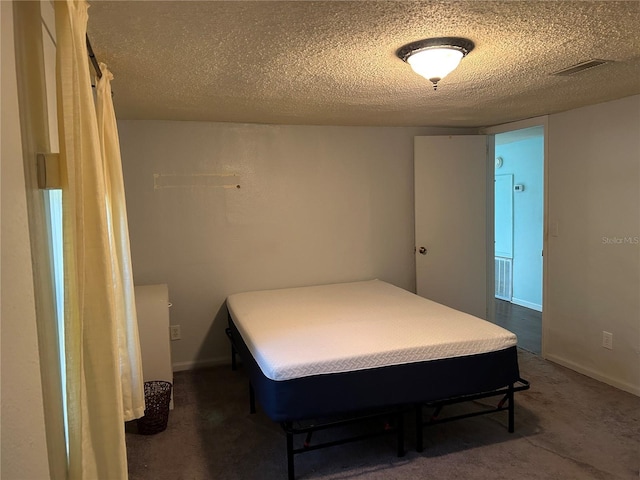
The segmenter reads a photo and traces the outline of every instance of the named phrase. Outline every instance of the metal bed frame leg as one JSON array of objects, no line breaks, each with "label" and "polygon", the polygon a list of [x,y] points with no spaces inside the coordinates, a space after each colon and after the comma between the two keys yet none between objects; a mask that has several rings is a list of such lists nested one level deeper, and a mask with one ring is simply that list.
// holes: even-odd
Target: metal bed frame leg
[{"label": "metal bed frame leg", "polygon": [[[233,371],[237,370],[237,365],[236,358],[237,352],[234,343],[233,338],[230,327],[229,327],[225,329],[225,332],[230,341],[231,345],[231,366]],[[229,317],[229,321],[231,321],[230,316]]]},{"label": "metal bed frame leg", "polygon": [[287,450],[287,460],[288,480],[295,480],[294,460],[293,443],[293,434],[291,430],[291,425],[288,421],[285,425],[286,434]]},{"label": "metal bed frame leg", "polygon": [[508,388],[507,399],[508,397],[508,432],[513,434],[514,430],[514,419],[515,413],[514,390],[514,384],[510,384]]},{"label": "metal bed frame leg", "polygon": [[422,405],[418,404],[415,408],[415,418],[416,440],[416,452],[422,452],[424,448],[423,447],[423,428],[422,409]]}]

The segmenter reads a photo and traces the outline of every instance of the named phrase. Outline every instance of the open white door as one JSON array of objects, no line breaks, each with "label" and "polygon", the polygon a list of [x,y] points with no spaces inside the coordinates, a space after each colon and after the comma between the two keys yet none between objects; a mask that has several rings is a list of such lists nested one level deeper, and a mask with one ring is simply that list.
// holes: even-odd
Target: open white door
[{"label": "open white door", "polygon": [[487,319],[493,315],[487,298],[494,293],[488,291],[488,286],[493,287],[493,228],[486,228],[493,223],[493,210],[487,208],[489,199],[492,203],[493,196],[489,181],[493,183],[493,163],[488,165],[488,153],[494,150],[488,142],[492,137],[480,135],[434,136],[415,137],[414,149],[416,268],[417,294],[451,307]]}]

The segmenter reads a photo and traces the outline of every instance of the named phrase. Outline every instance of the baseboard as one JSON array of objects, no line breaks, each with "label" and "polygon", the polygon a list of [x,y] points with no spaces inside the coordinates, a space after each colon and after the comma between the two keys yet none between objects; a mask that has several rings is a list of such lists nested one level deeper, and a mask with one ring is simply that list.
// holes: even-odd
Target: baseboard
[{"label": "baseboard", "polygon": [[225,357],[221,357],[208,359],[198,360],[187,362],[177,362],[172,364],[173,372],[183,371],[214,366],[231,365],[230,356]]},{"label": "baseboard", "polygon": [[607,376],[594,370],[587,368],[558,356],[551,354],[545,354],[544,358],[552,362],[568,368],[582,374],[607,384],[640,397],[640,386],[633,385]]},{"label": "baseboard", "polygon": [[523,300],[518,299],[512,296],[511,303],[527,308],[542,312],[542,305],[537,304]]}]

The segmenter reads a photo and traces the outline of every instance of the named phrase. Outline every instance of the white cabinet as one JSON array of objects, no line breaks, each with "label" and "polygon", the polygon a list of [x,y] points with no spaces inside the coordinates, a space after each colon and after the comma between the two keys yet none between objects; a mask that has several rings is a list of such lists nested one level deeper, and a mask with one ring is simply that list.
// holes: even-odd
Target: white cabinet
[{"label": "white cabinet", "polygon": [[[165,283],[156,285],[143,285],[135,286],[136,305],[144,381],[162,380],[173,383],[173,376],[169,332],[169,306],[168,287]],[[171,408],[173,408],[173,391],[172,393]]]}]

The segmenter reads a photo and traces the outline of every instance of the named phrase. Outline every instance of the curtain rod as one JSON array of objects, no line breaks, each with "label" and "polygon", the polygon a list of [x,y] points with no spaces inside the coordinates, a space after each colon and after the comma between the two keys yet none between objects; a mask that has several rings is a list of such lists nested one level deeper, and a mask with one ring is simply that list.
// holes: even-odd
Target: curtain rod
[{"label": "curtain rod", "polygon": [[87,33],[86,35],[86,44],[88,52],[88,55],[98,77],[98,78],[102,78],[102,72],[98,62],[93,51],[88,35]]}]

